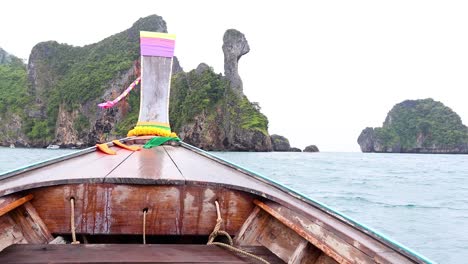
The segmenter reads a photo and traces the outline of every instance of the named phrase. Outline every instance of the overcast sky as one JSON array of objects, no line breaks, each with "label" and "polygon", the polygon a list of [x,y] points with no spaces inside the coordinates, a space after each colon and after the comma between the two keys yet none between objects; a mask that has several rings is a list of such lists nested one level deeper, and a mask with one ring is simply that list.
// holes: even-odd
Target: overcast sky
[{"label": "overcast sky", "polygon": [[38,42],[52,40],[77,46],[94,43],[130,27],[138,18],[153,14],[161,15],[167,23],[169,32],[177,34],[176,53],[185,71],[193,69],[201,62],[207,63],[218,72],[223,72],[222,38],[226,29],[235,28],[244,33],[252,50],[240,60],[239,68],[244,84],[244,92],[251,101],[259,102],[270,122],[269,133],[285,135],[293,146],[302,148],[314,143],[323,151],[360,151],[356,142],[361,130],[367,126],[380,126],[393,105],[407,99],[420,99],[430,97],[442,102],[459,114],[466,125],[468,121],[468,1],[374,1],[242,1],[238,0],[226,1],[157,1],[26,1],[16,0],[1,2],[0,29],[0,47],[19,57],[27,59],[32,47]]}]

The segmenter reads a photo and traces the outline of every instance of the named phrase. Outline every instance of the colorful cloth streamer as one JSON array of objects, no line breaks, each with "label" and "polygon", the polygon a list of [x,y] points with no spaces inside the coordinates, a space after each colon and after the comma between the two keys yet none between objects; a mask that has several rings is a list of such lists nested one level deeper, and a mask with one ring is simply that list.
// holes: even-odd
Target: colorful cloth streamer
[{"label": "colorful cloth streamer", "polygon": [[177,137],[154,137],[146,143],[143,147],[143,148],[148,149],[159,146],[163,144],[168,141],[175,141],[177,142],[181,140]]},{"label": "colorful cloth streamer", "polygon": [[167,57],[171,58],[174,56],[175,36],[176,35],[164,33],[154,32],[140,31],[140,48],[142,56],[152,56]]},{"label": "colorful cloth streamer", "polygon": [[141,78],[142,77],[138,77],[124,92],[115,99],[112,101],[106,101],[108,102],[98,104],[99,107],[103,109],[107,109],[112,107],[116,104],[122,99],[126,96],[127,96],[130,91],[140,82]]}]

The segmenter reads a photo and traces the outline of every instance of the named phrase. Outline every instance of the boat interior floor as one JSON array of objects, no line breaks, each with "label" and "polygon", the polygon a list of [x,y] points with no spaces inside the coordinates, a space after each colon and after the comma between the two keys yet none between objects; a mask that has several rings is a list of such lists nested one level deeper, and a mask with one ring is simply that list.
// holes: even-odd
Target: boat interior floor
[{"label": "boat interior floor", "polygon": [[[46,244],[42,245],[26,244],[16,244],[12,245],[0,252],[0,256],[3,264],[12,263],[262,263],[250,257],[241,255],[214,245],[174,244],[94,244],[80,244],[76,245],[56,244]],[[247,246],[242,249],[264,259],[270,263],[285,263],[273,254],[266,248],[262,246]]]}]

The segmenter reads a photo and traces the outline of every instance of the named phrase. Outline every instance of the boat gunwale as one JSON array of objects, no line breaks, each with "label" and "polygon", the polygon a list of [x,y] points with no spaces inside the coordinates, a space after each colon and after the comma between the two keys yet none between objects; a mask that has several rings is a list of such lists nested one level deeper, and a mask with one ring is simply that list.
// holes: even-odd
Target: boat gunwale
[{"label": "boat gunwale", "polygon": [[[94,152],[97,148],[97,146],[94,146],[86,148],[70,153],[66,154],[56,157],[47,159],[40,161],[24,166],[7,171],[0,174],[0,182],[5,179],[13,177],[17,175],[50,165],[58,162],[67,160],[87,154]],[[125,142],[136,137],[126,137],[128,138],[119,139],[120,142]],[[110,147],[114,145],[112,142],[107,142],[103,143]]]}]

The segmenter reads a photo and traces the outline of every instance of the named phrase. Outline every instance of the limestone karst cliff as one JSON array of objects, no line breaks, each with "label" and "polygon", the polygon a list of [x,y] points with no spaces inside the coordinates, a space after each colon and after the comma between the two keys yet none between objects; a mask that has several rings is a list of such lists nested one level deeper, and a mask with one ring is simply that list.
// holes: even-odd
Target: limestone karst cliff
[{"label": "limestone karst cliff", "polygon": [[174,74],[171,91],[170,115],[173,128],[184,141],[204,149],[213,150],[260,151],[272,151],[272,146],[268,130],[268,119],[258,110],[256,105],[249,101],[242,91],[242,82],[238,73],[238,60],[249,51],[247,40],[244,35],[236,30],[231,29],[226,31],[223,40],[223,46],[225,67],[225,76],[215,73],[212,68],[203,63],[189,73],[181,72]]},{"label": "limestone karst cliff", "polygon": [[[96,43],[82,47],[77,47],[51,41],[39,43],[33,48],[27,66],[19,60],[14,60],[15,71],[10,71],[12,56],[0,50],[0,60],[5,63],[0,70],[0,92],[4,99],[0,99],[0,108],[8,110],[1,113],[0,144],[6,146],[10,145],[42,147],[52,144],[69,147],[83,147],[125,136],[128,129],[135,125],[139,107],[139,87],[115,107],[107,110],[97,108],[97,103],[114,98],[136,78],[135,66],[139,59],[139,30],[167,32],[166,23],[160,16],[153,15],[138,20],[132,27]],[[240,57],[250,50],[244,35],[236,30],[228,30],[224,37],[223,49],[225,56],[225,76],[213,72],[212,68],[203,64],[196,69],[189,72],[184,72],[177,58],[174,58],[170,118],[173,128],[183,140],[205,149],[259,151],[268,151],[272,149],[268,129],[268,119],[242,94],[242,83],[237,68]],[[6,88],[6,80],[14,84],[15,89]]]},{"label": "limestone karst cliff", "polygon": [[460,118],[453,110],[439,102],[432,99],[423,99],[421,100],[407,100],[395,105],[388,114],[382,127],[373,128],[369,127],[364,129],[361,133],[358,139],[362,152],[412,153],[443,153],[464,154],[468,153],[468,128],[462,122]]}]

